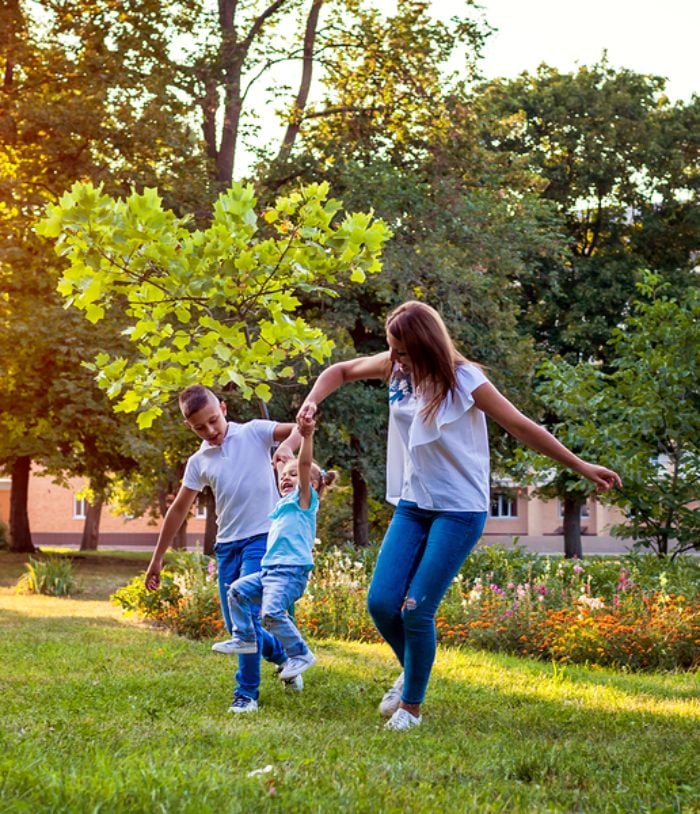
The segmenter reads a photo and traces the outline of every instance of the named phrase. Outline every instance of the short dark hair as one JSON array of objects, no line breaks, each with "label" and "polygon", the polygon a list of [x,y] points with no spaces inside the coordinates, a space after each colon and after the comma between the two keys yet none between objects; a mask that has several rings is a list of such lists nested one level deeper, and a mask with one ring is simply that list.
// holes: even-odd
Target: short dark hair
[{"label": "short dark hair", "polygon": [[187,419],[192,415],[214,401],[218,404],[220,401],[212,391],[201,385],[191,385],[182,391],[179,396],[179,405],[184,418]]}]

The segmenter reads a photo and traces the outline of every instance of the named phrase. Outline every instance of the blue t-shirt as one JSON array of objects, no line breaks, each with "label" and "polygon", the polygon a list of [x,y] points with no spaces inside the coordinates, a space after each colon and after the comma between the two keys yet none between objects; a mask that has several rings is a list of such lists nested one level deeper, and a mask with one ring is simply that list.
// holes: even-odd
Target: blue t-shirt
[{"label": "blue t-shirt", "polygon": [[312,550],[316,536],[316,520],[319,504],[318,493],[311,486],[311,499],[309,508],[302,508],[299,503],[299,492],[298,488],[286,496],[280,499],[270,515],[272,521],[268,535],[267,550],[261,561],[261,568],[285,565],[302,566],[311,569],[313,565]]}]

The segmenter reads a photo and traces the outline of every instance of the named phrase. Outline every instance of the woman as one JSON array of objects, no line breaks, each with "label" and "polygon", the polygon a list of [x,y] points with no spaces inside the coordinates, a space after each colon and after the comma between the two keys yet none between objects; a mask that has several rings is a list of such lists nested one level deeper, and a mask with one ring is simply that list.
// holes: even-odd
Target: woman
[{"label": "woman", "polygon": [[622,484],[616,472],[581,460],[550,433],[517,410],[488,380],[479,366],[459,355],[439,314],[427,304],[410,300],[397,308],[385,319],[389,351],[332,365],[322,372],[298,413],[298,421],[314,418],[319,403],[346,382],[372,378],[388,380],[390,414],[387,459],[387,499],[397,506],[381,547],[368,596],[369,611],[381,635],[390,644],[404,671],[381,701],[380,712],[389,718],[386,728],[402,731],[421,724],[421,708],[434,660],[436,647],[435,616],[443,596],[483,532],[489,505],[489,455],[486,416],[491,417],[518,440],[591,480],[601,492]]}]

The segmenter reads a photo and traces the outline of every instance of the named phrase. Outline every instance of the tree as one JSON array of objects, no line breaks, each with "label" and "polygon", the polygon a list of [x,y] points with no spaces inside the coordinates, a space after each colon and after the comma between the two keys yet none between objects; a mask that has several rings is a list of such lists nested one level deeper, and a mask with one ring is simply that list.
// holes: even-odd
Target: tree
[{"label": "tree", "polygon": [[[463,78],[471,76],[485,35],[477,27],[462,21],[449,26],[431,21],[424,3],[401,3],[396,14],[387,19],[354,3],[363,24],[353,28],[339,23],[335,39],[346,46],[326,56],[325,94],[321,101],[307,107],[297,151],[286,164],[273,166],[264,181],[271,192],[299,175],[310,179],[322,172],[336,194],[355,208],[373,207],[395,233],[384,254],[383,273],[361,288],[345,292],[332,308],[303,297],[304,314],[329,325],[337,345],[336,358],[385,350],[384,316],[402,300],[417,297],[438,305],[464,353],[487,364],[497,361],[499,383],[512,395],[525,394],[533,363],[531,341],[516,330],[516,289],[527,256],[558,250],[557,238],[530,191],[503,166],[489,167],[473,126],[454,127],[455,110],[463,110],[462,122],[470,122],[464,84],[445,67],[457,52],[464,56]],[[383,498],[386,400],[382,386],[356,384],[323,405],[323,421],[319,431],[319,455],[350,471],[354,506],[353,538],[361,546],[370,538],[367,520],[368,497]],[[497,455],[503,444],[500,437],[495,445]]]},{"label": "tree", "polygon": [[323,332],[291,316],[300,303],[296,291],[332,293],[332,287],[365,280],[365,274],[380,271],[379,254],[390,233],[384,224],[363,213],[348,214],[340,224],[333,224],[341,203],[327,197],[327,184],[311,185],[278,200],[258,219],[252,186],[237,183],[217,200],[211,225],[205,230],[189,230],[188,222],[163,209],[155,189],[117,201],[89,184],[77,184],[52,207],[37,229],[44,237],[57,238],[56,250],[69,262],[58,288],[68,302],[83,311],[90,322],[97,323],[116,307],[129,324],[128,333],[136,352],[135,358],[99,354],[94,365],[99,385],[116,401],[115,410],[138,413],[139,427],[150,427],[174,392],[194,382],[221,387],[234,384],[245,397],[269,398],[269,380],[292,375],[292,361],[311,355],[321,362],[331,348]]},{"label": "tree", "polygon": [[638,268],[653,267],[682,290],[687,284],[700,234],[700,219],[697,213],[698,155],[694,137],[700,112],[700,99],[672,105],[663,94],[665,79],[611,68],[604,58],[597,64],[567,75],[543,64],[534,75],[525,73],[515,80],[498,80],[483,87],[476,101],[482,113],[482,136],[487,147],[498,154],[513,155],[544,182],[542,194],[558,210],[568,235],[569,256],[533,265],[530,274],[522,279],[522,306],[528,329],[548,353],[557,353],[572,361],[603,358],[609,337],[634,297]]},{"label": "tree", "polygon": [[[543,196],[558,210],[568,243],[568,254],[535,259],[520,280],[522,327],[537,340],[537,348],[575,363],[581,360],[606,360],[611,333],[631,307],[639,267],[653,267],[681,293],[694,280],[692,257],[700,239],[700,221],[697,210],[698,153],[693,145],[699,110],[698,98],[673,106],[663,94],[664,79],[611,68],[604,57],[598,64],[565,75],[543,64],[533,76],[527,73],[512,81],[497,80],[483,87],[476,101],[482,113],[482,137],[487,147],[499,156],[511,156],[544,181]],[[553,482],[551,491],[564,501],[565,546],[571,551],[580,550],[579,492],[567,492],[568,479]],[[548,410],[545,417],[550,427],[561,426],[560,417]]]},{"label": "tree", "polygon": [[667,294],[671,287],[660,276],[647,273],[638,287],[639,295],[623,325],[614,331],[609,343],[610,370],[582,362],[575,367],[563,362],[546,364],[540,391],[541,398],[560,416],[569,433],[575,433],[576,444],[590,455],[597,454],[620,473],[625,487],[605,498],[622,508],[627,520],[614,528],[614,532],[655,550],[659,556],[700,548],[700,510],[696,502],[700,488],[700,391],[698,385],[700,370],[700,340],[696,329],[700,312],[700,287],[688,288],[681,300]]},{"label": "tree", "polygon": [[[159,179],[172,203],[177,174],[185,169],[192,180],[187,185],[188,192],[198,190],[194,168],[200,162],[193,148],[192,130],[184,116],[185,108],[165,80],[169,72],[157,64],[166,42],[164,21],[142,3],[43,3],[39,17],[36,5],[13,0],[0,8],[0,62],[3,70],[0,91],[0,222],[4,239],[0,244],[0,354],[2,431],[0,441],[0,462],[13,476],[10,542],[15,551],[33,550],[26,506],[26,486],[32,459],[60,473],[65,463],[47,439],[67,441],[76,434],[76,414],[85,420],[79,404],[66,404],[60,389],[69,381],[82,396],[94,395],[96,390],[79,362],[104,341],[115,345],[115,337],[79,329],[55,292],[59,271],[52,251],[33,232],[33,224],[47,202],[53,201],[77,178],[101,179],[113,190],[127,190],[130,184]],[[129,16],[139,18],[139,28],[124,25]]]}]

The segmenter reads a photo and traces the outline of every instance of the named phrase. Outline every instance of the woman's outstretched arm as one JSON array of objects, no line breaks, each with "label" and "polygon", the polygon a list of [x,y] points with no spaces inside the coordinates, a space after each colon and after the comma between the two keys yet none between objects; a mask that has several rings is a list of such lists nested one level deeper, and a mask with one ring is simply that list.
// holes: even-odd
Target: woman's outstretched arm
[{"label": "woman's outstretched arm", "polygon": [[589,463],[581,459],[554,437],[550,432],[533,421],[522,413],[491,384],[487,382],[476,388],[472,393],[476,406],[512,435],[532,449],[545,455],[587,478],[594,483],[599,491],[607,491],[615,486],[622,487],[621,479],[617,473],[605,467]]}]

